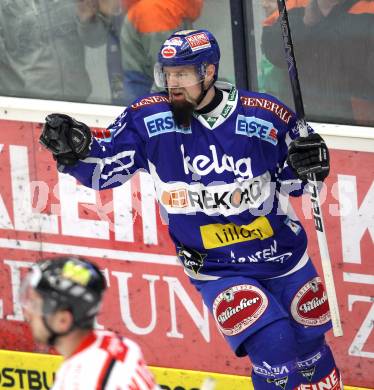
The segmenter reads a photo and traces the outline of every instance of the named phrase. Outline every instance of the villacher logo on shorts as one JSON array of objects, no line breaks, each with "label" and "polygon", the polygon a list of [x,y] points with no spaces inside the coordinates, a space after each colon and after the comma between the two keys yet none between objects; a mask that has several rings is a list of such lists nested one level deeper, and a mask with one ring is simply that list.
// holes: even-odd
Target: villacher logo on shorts
[{"label": "villacher logo on shorts", "polygon": [[240,333],[258,320],[265,311],[268,306],[268,299],[264,293],[258,287],[251,285],[244,284],[242,285],[237,285],[225,290],[217,296],[213,303],[213,313],[216,321],[221,332],[228,336],[233,336]]},{"label": "villacher logo on shorts", "polygon": [[325,324],[331,319],[327,297],[324,287],[321,281],[320,277],[315,277],[302,286],[296,294],[291,303],[291,312],[294,319],[300,324],[308,326],[317,326]]}]

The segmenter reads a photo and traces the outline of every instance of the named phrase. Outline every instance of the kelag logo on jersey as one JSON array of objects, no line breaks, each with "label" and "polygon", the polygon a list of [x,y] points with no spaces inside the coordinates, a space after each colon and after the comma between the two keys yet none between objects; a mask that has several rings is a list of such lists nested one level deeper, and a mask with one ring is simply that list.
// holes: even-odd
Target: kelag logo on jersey
[{"label": "kelag logo on jersey", "polygon": [[277,135],[278,131],[274,127],[272,123],[262,119],[253,116],[249,117],[242,115],[238,115],[236,125],[236,134],[245,135],[249,137],[256,137],[260,139],[268,142],[274,145],[278,144]]},{"label": "kelag logo on jersey", "polygon": [[215,145],[209,145],[210,154],[199,154],[193,157],[186,155],[183,143],[180,147],[182,152],[184,171],[186,175],[190,173],[199,175],[200,176],[205,176],[209,174],[213,171],[218,174],[225,172],[233,172],[236,176],[240,176],[243,178],[252,178],[251,159],[250,157],[235,159],[234,156],[224,154],[220,156]]},{"label": "kelag logo on jersey", "polygon": [[171,111],[166,111],[168,112],[163,112],[148,116],[144,118],[144,122],[148,133],[150,137],[166,133],[175,132],[183,133],[187,134],[191,134],[191,127],[182,127],[178,126],[175,122]]}]

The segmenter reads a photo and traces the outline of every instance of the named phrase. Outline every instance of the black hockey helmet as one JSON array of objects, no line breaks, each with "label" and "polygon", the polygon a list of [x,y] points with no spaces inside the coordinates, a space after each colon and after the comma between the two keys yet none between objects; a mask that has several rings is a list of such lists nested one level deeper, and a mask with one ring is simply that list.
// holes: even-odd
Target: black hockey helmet
[{"label": "black hockey helmet", "polygon": [[72,313],[74,321],[73,327],[84,328],[91,328],[93,325],[93,321],[99,310],[103,293],[106,287],[105,279],[98,267],[94,264],[85,259],[67,256],[67,257],[52,258],[40,260],[32,266],[29,274],[23,286],[23,291],[31,288],[41,295],[43,302],[42,313],[43,317],[59,310],[68,310]]}]

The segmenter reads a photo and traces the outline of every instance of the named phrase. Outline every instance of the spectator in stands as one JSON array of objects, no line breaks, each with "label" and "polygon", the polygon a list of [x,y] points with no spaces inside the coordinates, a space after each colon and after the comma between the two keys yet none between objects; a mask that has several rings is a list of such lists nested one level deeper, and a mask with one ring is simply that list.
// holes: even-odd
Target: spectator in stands
[{"label": "spectator in stands", "polygon": [[94,330],[94,320],[99,310],[106,285],[104,277],[96,265],[86,260],[73,257],[63,257],[42,260],[33,265],[27,278],[23,281],[21,291],[21,301],[26,320],[28,321],[34,338],[37,342],[54,347],[65,359],[58,371],[53,386],[53,390],[76,389],[94,390],[99,389],[116,390],[145,389],[154,390],[158,389],[150,372],[146,366],[139,346],[129,339],[120,337],[113,332]]},{"label": "spectator in stands", "polygon": [[199,17],[203,4],[203,0],[191,0],[183,2],[178,0],[97,0],[93,2],[89,0],[84,0],[85,4],[81,8],[81,18],[88,25],[84,39],[86,44],[91,47],[96,47],[107,44],[107,69],[113,104],[122,105],[127,105],[139,96],[149,93],[153,87],[153,70],[159,47],[172,32],[179,29],[192,29],[192,22]]},{"label": "spectator in stands", "polygon": [[[259,91],[267,93],[277,97],[289,106],[293,106],[293,101],[288,73],[287,69],[283,67],[278,67],[270,62],[264,53],[262,53],[259,68],[259,75],[258,79]],[[278,11],[277,0],[260,0],[265,14],[265,18],[263,21],[263,26],[272,26],[277,20],[279,15]],[[290,10],[296,7],[303,7],[307,4],[309,0],[287,0],[287,9]]]},{"label": "spectator in stands", "polygon": [[0,94],[8,96],[29,97],[76,101],[85,101],[91,92],[91,86],[88,74],[85,67],[84,46],[81,37],[81,24],[77,15],[77,0],[43,0],[35,1],[13,0],[0,0]]},{"label": "spectator in stands", "polygon": [[80,17],[83,27],[84,41],[87,46],[94,48],[106,44],[106,64],[112,104],[122,105],[124,100],[124,94],[123,73],[121,63],[120,40],[120,32],[124,18],[124,14],[135,0],[86,0],[79,3],[79,9]]},{"label": "spectator in stands", "polygon": [[153,71],[160,45],[170,36],[173,31],[192,28],[192,22],[198,18],[202,9],[203,4],[203,0],[191,0],[187,1],[171,0],[138,0],[129,8],[122,27],[121,34],[121,45],[122,65],[124,73],[125,97],[124,103],[127,105],[139,96],[149,93],[153,85]]},{"label": "spectator in stands", "polygon": [[[289,16],[301,86],[307,115],[318,121],[344,122],[348,121],[355,124],[374,124],[374,0],[310,0],[307,5],[289,9]],[[286,67],[280,32],[279,23],[274,23],[264,27],[262,39],[262,46],[264,53],[271,63],[279,67]]]}]

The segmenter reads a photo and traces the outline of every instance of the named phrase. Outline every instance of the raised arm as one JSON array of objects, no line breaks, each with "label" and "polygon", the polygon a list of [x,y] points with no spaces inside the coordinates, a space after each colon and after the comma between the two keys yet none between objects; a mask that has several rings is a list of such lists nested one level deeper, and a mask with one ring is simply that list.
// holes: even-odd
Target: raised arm
[{"label": "raised arm", "polygon": [[40,141],[52,154],[57,163],[58,170],[64,173],[68,173],[76,178],[85,186],[99,190],[116,187],[127,181],[139,169],[147,170],[147,160],[145,154],[145,143],[133,125],[130,113],[126,109],[108,129],[112,138],[108,141],[101,141],[93,137],[89,128],[83,123],[63,114],[52,114],[47,117],[41,136]]}]

